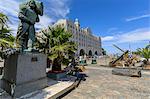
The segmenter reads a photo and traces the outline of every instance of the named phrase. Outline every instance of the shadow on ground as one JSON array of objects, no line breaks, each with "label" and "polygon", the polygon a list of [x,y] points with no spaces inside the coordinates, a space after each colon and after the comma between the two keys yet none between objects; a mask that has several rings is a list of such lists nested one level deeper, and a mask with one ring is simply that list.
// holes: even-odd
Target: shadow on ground
[{"label": "shadow on ground", "polygon": [[72,91],[78,87],[80,85],[81,81],[86,81],[86,77],[89,77],[87,75],[83,73],[79,73],[77,78],[75,82],[76,82],[78,83],[74,86],[76,87],[74,87],[68,91],[64,94],[60,96],[57,98],[55,99],[60,99],[64,97],[70,93],[72,92],[70,91]]}]

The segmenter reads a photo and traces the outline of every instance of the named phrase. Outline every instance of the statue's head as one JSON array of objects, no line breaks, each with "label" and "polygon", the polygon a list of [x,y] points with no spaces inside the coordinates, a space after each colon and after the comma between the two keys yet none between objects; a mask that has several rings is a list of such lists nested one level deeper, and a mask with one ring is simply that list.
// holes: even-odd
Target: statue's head
[{"label": "statue's head", "polygon": [[29,0],[29,1],[20,5],[20,9],[26,8],[27,7],[31,7],[29,8],[34,9],[37,14],[42,16],[43,14],[43,4],[44,3],[33,0]]},{"label": "statue's head", "polygon": [[34,9],[36,8],[36,2],[34,0],[30,0],[28,3],[31,8]]},{"label": "statue's head", "polygon": [[36,2],[36,10],[37,14],[38,14],[42,16],[43,14],[43,3],[41,2]]}]

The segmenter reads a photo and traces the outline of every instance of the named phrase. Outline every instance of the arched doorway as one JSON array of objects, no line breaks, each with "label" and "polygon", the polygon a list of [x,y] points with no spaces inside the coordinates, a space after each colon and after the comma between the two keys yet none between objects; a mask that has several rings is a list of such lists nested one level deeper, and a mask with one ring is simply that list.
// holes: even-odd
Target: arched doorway
[{"label": "arched doorway", "polygon": [[92,56],[92,51],[90,49],[89,54],[89,56]]},{"label": "arched doorway", "polygon": [[95,51],[95,55],[98,55],[97,51]]},{"label": "arched doorway", "polygon": [[79,53],[80,56],[84,56],[85,52],[82,48],[80,51],[80,55]]}]

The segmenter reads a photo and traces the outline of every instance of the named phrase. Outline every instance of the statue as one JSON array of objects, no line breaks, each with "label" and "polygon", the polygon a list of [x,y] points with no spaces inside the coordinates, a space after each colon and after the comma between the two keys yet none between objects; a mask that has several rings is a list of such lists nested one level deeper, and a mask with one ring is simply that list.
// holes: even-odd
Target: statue
[{"label": "statue", "polygon": [[39,22],[39,15],[43,16],[43,4],[40,2],[35,1],[33,0],[29,0],[29,1],[20,5],[19,17],[20,21],[17,34],[17,40],[20,43],[21,47],[20,51],[19,51],[15,49],[8,49],[4,51],[4,59],[5,57],[4,66],[4,70],[2,78],[0,81],[0,88],[7,92],[7,93],[11,95],[12,98],[10,99],[15,99],[30,93],[44,88],[48,86],[47,84],[46,71],[46,65],[47,67],[46,61],[47,57],[45,54],[39,53],[31,53],[36,51],[38,50],[34,49],[35,37],[35,31],[34,24],[37,22]]},{"label": "statue", "polygon": [[17,33],[17,37],[16,37],[19,42],[19,43],[21,46],[21,47],[20,51],[22,52],[26,50],[28,51],[32,51],[34,50],[33,46],[34,48],[35,36],[35,29],[34,25],[35,23],[40,21],[39,19],[39,15],[42,16],[43,14],[43,4],[42,2],[38,2],[33,0],[29,0],[29,1],[20,5],[20,9],[18,17],[19,17],[20,21]]}]

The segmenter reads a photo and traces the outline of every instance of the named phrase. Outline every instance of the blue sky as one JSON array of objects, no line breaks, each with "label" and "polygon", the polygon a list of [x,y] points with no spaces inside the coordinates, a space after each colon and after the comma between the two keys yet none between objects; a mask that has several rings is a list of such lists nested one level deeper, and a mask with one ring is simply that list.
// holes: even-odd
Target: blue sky
[{"label": "blue sky", "polygon": [[[81,27],[90,27],[92,30],[94,35],[101,36],[102,38],[102,43],[103,47],[107,50],[108,53],[114,53],[119,52],[117,49],[112,46],[112,44],[115,44],[119,46],[124,49],[129,49],[129,45],[130,45],[132,50],[135,50],[136,48],[143,47],[150,41],[150,0],[38,0],[43,2],[45,7],[44,10],[45,13],[43,17],[41,17],[41,21],[35,26],[38,28],[45,28],[51,23],[56,21],[61,18],[68,18],[72,20],[76,18],[80,19]],[[17,14],[18,12],[18,6],[20,2],[24,1],[26,0],[0,0],[0,12],[3,12],[8,15],[12,22],[10,26],[14,31],[15,34],[17,28],[18,22]]]}]

